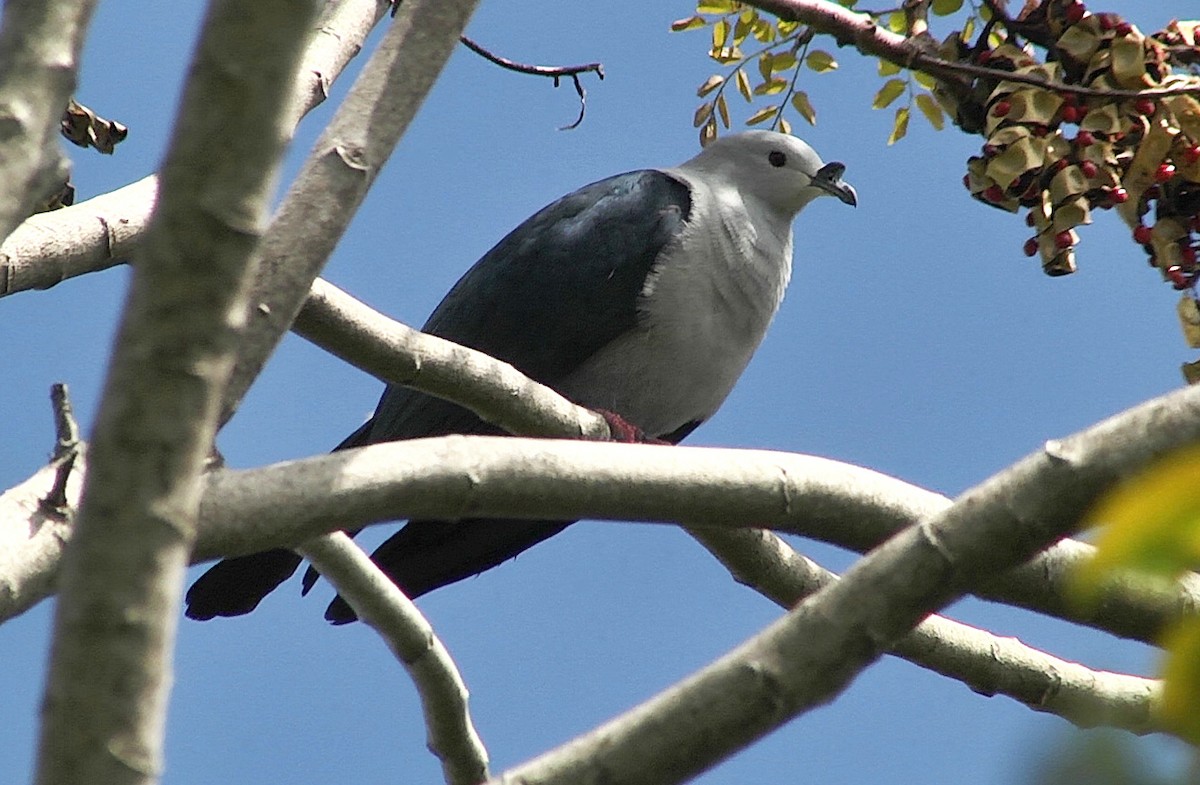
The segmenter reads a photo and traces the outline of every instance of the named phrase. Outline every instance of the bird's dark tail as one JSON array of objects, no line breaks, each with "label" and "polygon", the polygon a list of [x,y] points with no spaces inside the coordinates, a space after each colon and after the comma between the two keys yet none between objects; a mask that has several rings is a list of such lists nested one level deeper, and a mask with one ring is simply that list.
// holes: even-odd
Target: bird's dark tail
[{"label": "bird's dark tail", "polygon": [[[527,549],[563,530],[570,522],[467,519],[454,522],[430,521],[413,521],[387,540],[372,554],[372,558],[409,598],[415,598],[435,589],[480,573],[516,556]],[[339,595],[328,607],[325,617],[336,625],[354,621],[358,616]]]},{"label": "bird's dark tail", "polygon": [[186,595],[186,616],[198,620],[207,620],[219,616],[226,617],[242,615],[251,612],[264,597],[295,572],[301,562],[300,556],[286,549],[273,549],[263,552],[222,560],[205,572],[189,589]]}]

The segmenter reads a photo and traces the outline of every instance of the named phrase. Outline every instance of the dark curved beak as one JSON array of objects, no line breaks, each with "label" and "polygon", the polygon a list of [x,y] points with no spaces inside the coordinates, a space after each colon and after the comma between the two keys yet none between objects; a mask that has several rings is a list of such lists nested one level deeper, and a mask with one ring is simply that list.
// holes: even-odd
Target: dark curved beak
[{"label": "dark curved beak", "polygon": [[857,206],[857,194],[854,188],[842,179],[846,166],[839,162],[830,162],[821,167],[811,180],[812,184],[845,203],[852,206]]}]

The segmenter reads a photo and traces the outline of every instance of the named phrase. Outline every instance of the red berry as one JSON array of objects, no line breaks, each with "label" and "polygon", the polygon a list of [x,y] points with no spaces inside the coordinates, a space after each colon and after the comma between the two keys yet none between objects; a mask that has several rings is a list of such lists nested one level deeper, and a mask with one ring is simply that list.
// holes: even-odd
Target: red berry
[{"label": "red berry", "polygon": [[1185,241],[1180,246],[1181,261],[1188,267],[1191,268],[1195,266],[1197,259],[1197,250]]},{"label": "red berry", "polygon": [[1158,199],[1160,195],[1160,189],[1156,184],[1147,188],[1143,193],[1143,198],[1145,201]]},{"label": "red berry", "polygon": [[1002,100],[997,101],[993,108],[993,114],[997,117],[1004,117],[1010,113],[1012,106],[1010,101],[1002,99]]},{"label": "red berry", "polygon": [[1003,201],[1005,196],[1002,188],[998,185],[993,185],[988,187],[983,193],[984,198],[991,202],[996,203]]},{"label": "red berry", "polygon": [[1067,21],[1071,24],[1077,23],[1083,19],[1087,11],[1083,3],[1076,0],[1065,7],[1065,14]]},{"label": "red berry", "polygon": [[977,57],[977,62],[981,65],[986,65],[991,58],[993,53],[992,50],[985,49],[979,53]]},{"label": "red berry", "polygon": [[1100,26],[1103,31],[1111,31],[1118,23],[1116,15],[1111,13],[1104,13],[1099,15],[1099,20]]},{"label": "red berry", "polygon": [[1116,24],[1115,31],[1118,36],[1127,36],[1133,31],[1133,27],[1131,23],[1123,21]]},{"label": "red berry", "polygon": [[1065,159],[1060,159],[1055,162],[1054,167],[1054,171],[1061,171],[1066,168],[1071,164]]},{"label": "red berry", "polygon": [[968,174],[964,174],[962,178],[962,183],[965,188],[970,189],[970,178]]},{"label": "red berry", "polygon": [[1077,146],[1084,147],[1089,146],[1095,143],[1095,137],[1090,131],[1082,130],[1076,135],[1074,142]]},{"label": "red berry", "polygon": [[1055,246],[1061,250],[1065,250],[1075,245],[1071,230],[1063,230],[1055,235]]},{"label": "red berry", "polygon": [[1068,105],[1062,109],[1062,121],[1068,123],[1073,124],[1078,122],[1080,118],[1080,111],[1078,106]]},{"label": "red berry", "polygon": [[1160,164],[1155,173],[1154,178],[1158,183],[1164,183],[1173,178],[1176,172],[1176,168],[1173,163],[1165,162]]},{"label": "red berry", "polygon": [[1146,245],[1150,244],[1152,236],[1151,229],[1143,224],[1139,224],[1133,231],[1133,237],[1136,242],[1141,245]]},{"label": "red berry", "polygon": [[1134,108],[1139,114],[1147,116],[1154,114],[1156,109],[1156,105],[1154,101],[1148,98],[1142,98],[1135,101]]},{"label": "red berry", "polygon": [[1123,187],[1118,186],[1112,189],[1109,193],[1109,197],[1114,204],[1122,204],[1129,200],[1129,196],[1128,191]]},{"label": "red berry", "polygon": [[1026,256],[1031,257],[1038,253],[1039,245],[1038,238],[1034,237],[1026,240],[1023,247],[1023,251]]},{"label": "red berry", "polygon": [[1032,127],[1032,132],[1034,136],[1039,138],[1044,137],[1050,132],[1047,126],[1043,124],[1037,124]]},{"label": "red berry", "polygon": [[1032,227],[1036,225],[1036,215],[1031,209],[1026,215],[1025,220],[1026,226]]},{"label": "red berry", "polygon": [[1186,148],[1183,154],[1184,160],[1189,164],[1194,164],[1200,161],[1200,145],[1193,145],[1193,146]]},{"label": "red berry", "polygon": [[1190,280],[1188,276],[1179,265],[1172,265],[1166,269],[1165,273],[1169,280],[1171,280],[1175,289],[1180,290],[1187,288],[1190,284]]},{"label": "red berry", "polygon": [[996,145],[988,144],[984,144],[982,150],[985,157],[993,157],[999,154],[1000,150]]},{"label": "red berry", "polygon": [[1083,160],[1080,165],[1080,169],[1084,176],[1088,178],[1092,178],[1096,176],[1098,172],[1098,167],[1092,160]]}]

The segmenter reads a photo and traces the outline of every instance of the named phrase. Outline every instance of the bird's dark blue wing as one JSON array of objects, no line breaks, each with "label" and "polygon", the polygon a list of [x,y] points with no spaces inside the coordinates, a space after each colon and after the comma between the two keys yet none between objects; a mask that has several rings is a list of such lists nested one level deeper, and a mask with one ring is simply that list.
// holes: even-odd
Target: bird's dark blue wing
[{"label": "bird's dark blue wing", "polygon": [[[552,387],[601,348],[636,325],[638,296],[659,254],[676,239],[691,210],[688,186],[660,171],[641,170],[601,180],[557,200],[522,223],[479,260],[449,292],[424,325],[425,331],[503,359],[534,379]],[[413,522],[379,548],[373,557],[411,597],[477,573],[514,556],[568,525],[562,522]],[[288,550],[279,549],[217,563],[189,589],[187,615],[201,618],[246,613],[299,566],[299,558]],[[371,420],[338,445],[339,449],[386,441],[459,433],[499,433],[463,407],[402,387],[387,387]],[[334,621],[349,621],[354,615],[340,600],[326,614]],[[316,577],[311,571],[304,582],[307,589]]]}]

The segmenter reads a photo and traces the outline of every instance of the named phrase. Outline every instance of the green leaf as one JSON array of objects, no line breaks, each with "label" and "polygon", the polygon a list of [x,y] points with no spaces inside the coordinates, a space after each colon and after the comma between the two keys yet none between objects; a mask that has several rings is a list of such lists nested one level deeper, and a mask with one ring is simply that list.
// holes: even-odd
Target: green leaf
[{"label": "green leaf", "polygon": [[910,114],[910,108],[907,106],[897,109],[892,131],[887,141],[889,146],[894,144],[905,136],[907,133]]},{"label": "green leaf", "polygon": [[755,20],[752,27],[752,35],[759,41],[763,43],[770,43],[774,41],[776,37],[776,27],[769,21],[760,17]]},{"label": "green leaf", "polygon": [[713,111],[713,104],[710,102],[704,102],[695,110],[693,121],[695,127],[699,127],[709,120]]},{"label": "green leaf", "polygon": [[873,99],[872,106],[875,109],[881,109],[887,107],[899,96],[903,93],[907,85],[906,80],[895,78],[889,80],[882,86]]},{"label": "green leaf", "polygon": [[738,90],[747,102],[752,102],[752,92],[749,79],[743,68],[736,71],[736,81]]},{"label": "green leaf", "polygon": [[714,52],[722,49],[726,47],[726,42],[730,32],[730,27],[729,22],[725,19],[721,19],[714,24],[712,30],[712,48]]},{"label": "green leaf", "polygon": [[976,22],[975,16],[971,16],[966,21],[962,32],[960,38],[964,43],[971,44],[974,37]]},{"label": "green leaf", "polygon": [[697,12],[701,14],[722,14],[731,13],[735,10],[733,0],[699,0],[697,7]]},{"label": "green leaf", "polygon": [[771,59],[771,67],[773,72],[779,72],[791,70],[796,67],[798,62],[792,53],[786,51],[774,54]]},{"label": "green leaf", "polygon": [[899,34],[905,34],[907,21],[904,13],[896,11],[889,14],[886,21],[886,26],[889,31]]},{"label": "green leaf", "polygon": [[791,101],[793,106],[800,115],[811,125],[815,126],[816,122],[816,115],[814,107],[812,105],[806,92],[798,91],[792,95]]},{"label": "green leaf", "polygon": [[786,118],[779,116],[779,125],[778,130],[782,133],[787,134],[791,134],[792,128],[790,124]]},{"label": "green leaf", "polygon": [[932,0],[931,9],[935,15],[942,16],[950,15],[960,10],[963,4],[963,0]]},{"label": "green leaf", "polygon": [[695,14],[694,16],[677,20],[671,23],[670,30],[676,32],[697,29],[707,25],[707,20]]},{"label": "green leaf", "polygon": [[922,113],[933,127],[940,132],[944,127],[944,115],[941,107],[930,93],[921,93],[916,96],[916,104]]},{"label": "green leaf", "polygon": [[1193,744],[1200,744],[1200,712],[1196,711],[1196,697],[1200,692],[1200,620],[1189,618],[1175,623],[1164,637],[1162,644],[1167,653],[1162,672],[1164,683],[1162,692],[1161,713],[1163,720],[1181,736]]},{"label": "green leaf", "polygon": [[881,59],[877,60],[877,68],[878,74],[882,77],[892,76],[899,73],[902,70],[900,66],[889,61]]},{"label": "green leaf", "polygon": [[746,125],[755,125],[760,124],[773,117],[778,111],[779,107],[776,105],[766,107],[762,108],[752,114],[746,121]]},{"label": "green leaf", "polygon": [[702,147],[707,145],[717,138],[718,133],[716,119],[715,117],[710,117],[700,130],[700,143]]},{"label": "green leaf", "polygon": [[781,93],[788,88],[789,84],[788,80],[780,78],[774,78],[756,86],[753,91],[755,95],[773,95]]},{"label": "green leaf", "polygon": [[789,36],[800,26],[801,22],[783,20],[780,20],[776,23],[776,27],[780,36],[785,37]]},{"label": "green leaf", "polygon": [[834,70],[838,67],[837,63],[831,54],[822,50],[814,50],[808,54],[805,60],[807,66],[814,71],[818,73],[822,73]]},{"label": "green leaf", "polygon": [[914,77],[917,83],[928,90],[933,90],[937,83],[936,79],[927,73],[920,71],[913,71]]},{"label": "green leaf", "polygon": [[769,81],[772,77],[772,71],[771,67],[772,57],[769,52],[763,52],[757,59],[758,67],[760,74],[764,81]]},{"label": "green leaf", "polygon": [[707,79],[697,90],[698,97],[704,97],[719,87],[725,82],[725,78],[720,75],[714,74]]}]

